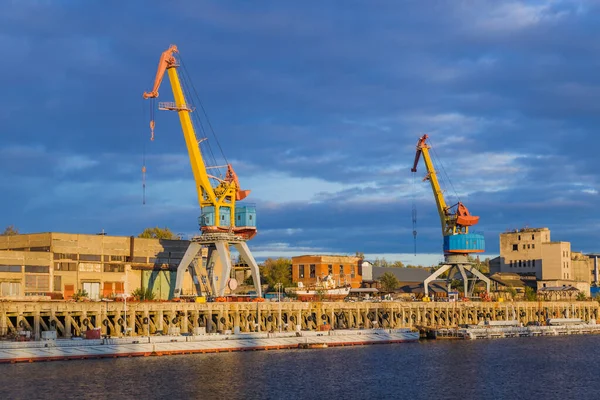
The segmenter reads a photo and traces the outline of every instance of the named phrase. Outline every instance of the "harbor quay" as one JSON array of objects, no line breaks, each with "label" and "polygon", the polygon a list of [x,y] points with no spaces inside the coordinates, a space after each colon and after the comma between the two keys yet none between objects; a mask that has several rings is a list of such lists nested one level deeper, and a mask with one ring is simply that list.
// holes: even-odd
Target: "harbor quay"
[{"label": "harbor quay", "polygon": [[522,324],[537,323],[543,324],[550,318],[576,318],[585,321],[597,321],[599,303],[594,301],[550,302],[398,302],[247,302],[199,303],[165,302],[78,302],[40,301],[35,302],[0,302],[0,338],[21,340],[42,340],[45,331],[56,331],[56,338],[89,337],[90,333],[99,336],[108,337],[163,335],[195,335],[207,333],[228,333],[318,331],[344,329],[452,328],[462,325],[494,321],[517,321]]}]

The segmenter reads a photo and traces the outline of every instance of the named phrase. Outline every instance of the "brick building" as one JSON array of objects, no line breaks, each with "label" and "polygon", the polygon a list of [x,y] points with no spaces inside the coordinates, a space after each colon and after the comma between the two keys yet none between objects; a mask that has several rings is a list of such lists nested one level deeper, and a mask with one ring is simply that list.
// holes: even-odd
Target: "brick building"
[{"label": "brick building", "polygon": [[310,285],[315,283],[326,276],[331,275],[336,282],[340,285],[350,284],[354,288],[359,288],[362,281],[362,259],[355,256],[310,255],[301,255],[303,256],[292,257],[292,280],[294,284],[301,282],[305,285]]}]

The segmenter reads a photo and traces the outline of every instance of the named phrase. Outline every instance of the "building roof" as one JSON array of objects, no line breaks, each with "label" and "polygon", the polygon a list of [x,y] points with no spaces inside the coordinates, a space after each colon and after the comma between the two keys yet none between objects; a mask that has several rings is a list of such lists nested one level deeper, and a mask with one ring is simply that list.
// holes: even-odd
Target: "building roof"
[{"label": "building roof", "polygon": [[430,277],[430,272],[424,269],[420,268],[412,268],[390,267],[372,267],[372,276],[374,280],[378,280],[381,276],[388,272],[394,274],[400,282],[415,282],[419,283],[424,281],[429,275]]},{"label": "building roof", "polygon": [[489,279],[502,285],[508,287],[524,287],[525,285],[521,278],[518,274],[512,273],[495,273],[489,277]]}]

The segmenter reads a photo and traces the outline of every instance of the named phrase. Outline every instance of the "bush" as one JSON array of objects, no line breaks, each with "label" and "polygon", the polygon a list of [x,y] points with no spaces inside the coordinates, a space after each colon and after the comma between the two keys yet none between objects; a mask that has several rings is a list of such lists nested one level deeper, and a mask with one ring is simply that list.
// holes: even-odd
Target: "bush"
[{"label": "bush", "polygon": [[133,298],[137,301],[150,301],[155,300],[155,295],[153,291],[149,288],[145,289],[139,288],[135,290],[132,293]]},{"label": "bush", "polygon": [[73,296],[73,300],[76,301],[80,301],[87,300],[88,296],[89,296],[86,290],[80,289],[82,290],[78,290]]}]

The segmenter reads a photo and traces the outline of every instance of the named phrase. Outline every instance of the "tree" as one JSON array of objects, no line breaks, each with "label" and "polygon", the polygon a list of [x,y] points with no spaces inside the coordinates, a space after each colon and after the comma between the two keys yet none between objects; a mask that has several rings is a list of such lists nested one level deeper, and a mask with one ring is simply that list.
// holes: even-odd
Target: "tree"
[{"label": "tree", "polygon": [[398,279],[396,277],[393,273],[389,272],[385,272],[379,279],[380,282],[382,287],[386,292],[390,292],[394,291],[397,287],[399,283]]},{"label": "tree", "polygon": [[536,301],[537,299],[537,295],[535,291],[530,287],[525,287],[524,296],[525,294],[525,300],[528,301]]},{"label": "tree", "polygon": [[268,285],[271,290],[277,289],[276,288],[277,283],[281,283],[285,287],[291,286],[292,282],[292,277],[291,268],[292,264],[290,259],[283,258],[273,259],[269,258],[264,261],[260,268],[261,280]]},{"label": "tree", "polygon": [[392,263],[388,266],[393,267],[399,268],[403,268],[406,266],[400,261],[396,261]]},{"label": "tree", "polygon": [[19,233],[18,229],[13,225],[10,225],[5,228],[5,230],[0,235],[1,236],[9,236],[18,235]]},{"label": "tree", "polygon": [[173,233],[168,227],[163,228],[159,228],[158,226],[153,228],[146,228],[142,233],[137,236],[140,238],[165,239],[181,239],[181,237]]},{"label": "tree", "polygon": [[363,252],[356,251],[355,254],[355,256],[359,258],[364,260],[365,257]]}]

